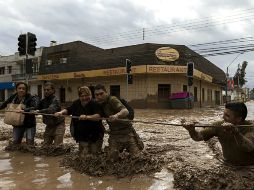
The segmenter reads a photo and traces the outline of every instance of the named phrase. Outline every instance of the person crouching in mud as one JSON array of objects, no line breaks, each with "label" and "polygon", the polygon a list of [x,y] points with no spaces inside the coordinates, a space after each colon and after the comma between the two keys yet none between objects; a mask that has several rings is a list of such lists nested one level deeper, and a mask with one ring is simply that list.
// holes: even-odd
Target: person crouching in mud
[{"label": "person crouching in mud", "polygon": [[[253,123],[245,120],[247,113],[247,106],[243,103],[226,103],[223,117],[224,121],[216,122],[211,125],[220,127],[208,127],[200,131],[195,131],[195,124],[184,124],[184,128],[188,130],[191,137],[194,141],[202,141],[202,140],[206,141],[213,137],[217,137],[222,147],[223,156],[226,163],[229,163],[233,165],[239,166],[254,165],[254,128]],[[240,125],[251,125],[249,126],[238,126]]]},{"label": "person crouching in mud", "polygon": [[[141,147],[142,142],[139,138],[135,130],[132,125],[131,121],[127,120],[127,115],[128,117],[129,112],[125,106],[121,102],[117,97],[108,95],[108,94],[104,86],[99,84],[95,86],[94,91],[96,101],[102,105],[105,117],[110,118],[106,120],[110,129],[108,142],[109,144],[108,157],[113,161],[117,160],[120,152],[122,152],[125,148],[131,156],[138,156],[143,148],[143,144]],[[124,121],[118,119],[126,119]]]},{"label": "person crouching in mud", "polygon": [[97,102],[92,99],[92,94],[88,86],[82,86],[78,90],[79,99],[75,100],[72,105],[61,111],[55,113],[55,116],[68,115],[78,116],[80,118],[73,118],[72,123],[74,131],[73,135],[75,140],[79,143],[79,156],[82,158],[100,153],[102,148],[104,133],[105,130],[101,120],[101,107]]}]

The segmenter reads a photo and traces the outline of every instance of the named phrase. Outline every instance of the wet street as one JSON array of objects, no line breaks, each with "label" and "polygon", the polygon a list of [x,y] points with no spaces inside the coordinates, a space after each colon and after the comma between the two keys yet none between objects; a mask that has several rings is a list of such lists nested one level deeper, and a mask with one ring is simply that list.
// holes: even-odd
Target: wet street
[{"label": "wet street", "polygon": [[[225,165],[221,160],[220,147],[215,137],[207,142],[196,142],[191,139],[187,131],[181,126],[154,124],[155,122],[175,124],[180,124],[182,118],[188,121],[197,121],[203,124],[209,124],[222,118],[223,107],[217,107],[215,108],[197,108],[190,110],[135,110],[135,118],[134,127],[146,146],[144,152],[139,161],[139,166],[143,167],[137,171],[138,164],[132,166],[133,162],[124,162],[125,166],[130,165],[120,170],[114,175],[102,175],[107,174],[104,169],[99,176],[93,175],[89,175],[82,170],[78,170],[74,163],[71,167],[66,167],[64,163],[70,160],[75,161],[71,155],[52,156],[36,155],[28,152],[14,151],[6,151],[5,149],[11,136],[12,127],[4,124],[1,117],[0,122],[0,189],[6,190],[13,189],[18,189],[22,190],[27,189],[71,189],[104,190],[140,189],[155,190],[186,189],[253,189],[253,172],[247,169],[247,175],[242,175],[237,168]],[[249,111],[247,119],[254,120],[254,100],[246,103]],[[68,129],[64,143],[74,149],[78,148],[70,136]],[[42,124],[38,124],[38,132],[36,140],[37,145],[41,144],[44,128]],[[98,172],[98,168],[90,173]],[[104,143],[107,145],[107,135]],[[112,166],[114,170],[115,162]],[[71,150],[72,154],[76,152]],[[132,175],[129,171],[133,171]]]}]

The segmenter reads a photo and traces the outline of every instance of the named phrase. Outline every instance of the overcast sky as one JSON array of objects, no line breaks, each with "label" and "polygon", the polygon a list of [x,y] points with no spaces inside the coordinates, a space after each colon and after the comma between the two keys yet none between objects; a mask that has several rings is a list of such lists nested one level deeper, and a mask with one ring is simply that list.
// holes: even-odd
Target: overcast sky
[{"label": "overcast sky", "polygon": [[[103,48],[109,48],[144,43],[158,43],[187,45],[189,47],[194,44],[227,40],[238,38],[253,37],[254,31],[254,0],[179,0],[175,1],[169,0],[43,0],[39,1],[31,0],[0,0],[0,55],[10,55],[17,51],[17,39],[19,34],[29,32],[36,34],[38,47],[43,46],[49,46],[51,40],[55,40],[59,44],[79,40]],[[225,71],[228,65],[230,76],[233,76],[236,71],[238,63],[248,61],[247,72],[246,74],[248,82],[246,86],[254,88],[254,52],[249,52],[241,55],[235,54],[219,56],[205,57]],[[144,40],[143,37],[143,28],[144,30]]]}]

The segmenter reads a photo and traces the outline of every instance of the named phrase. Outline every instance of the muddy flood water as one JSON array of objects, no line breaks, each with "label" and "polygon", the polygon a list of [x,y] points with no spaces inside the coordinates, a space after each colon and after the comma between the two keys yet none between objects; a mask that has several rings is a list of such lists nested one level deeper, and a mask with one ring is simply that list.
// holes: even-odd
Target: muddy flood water
[{"label": "muddy flood water", "polygon": [[[13,189],[23,190],[28,189],[69,189],[102,190],[143,190],[200,189],[254,189],[254,168],[237,168],[223,163],[222,159],[220,146],[215,137],[207,142],[196,142],[191,139],[187,131],[182,126],[166,125],[160,123],[180,124],[181,120],[194,121],[205,124],[211,123],[222,118],[223,107],[218,107],[214,108],[207,108],[187,110],[135,110],[135,119],[134,126],[143,141],[145,145],[145,149],[139,157],[135,158],[129,157],[127,153],[123,152],[118,161],[111,163],[106,157],[104,152],[96,157],[88,157],[82,160],[77,157],[77,145],[70,136],[68,123],[63,147],[50,147],[47,150],[40,148],[44,129],[44,124],[37,124],[36,147],[27,147],[25,143],[18,147],[10,147],[9,143],[12,133],[12,127],[4,124],[2,116],[0,119],[0,189],[6,190]],[[247,120],[254,120],[254,100],[246,103],[249,111]],[[107,134],[105,137],[104,147],[107,146]]]}]

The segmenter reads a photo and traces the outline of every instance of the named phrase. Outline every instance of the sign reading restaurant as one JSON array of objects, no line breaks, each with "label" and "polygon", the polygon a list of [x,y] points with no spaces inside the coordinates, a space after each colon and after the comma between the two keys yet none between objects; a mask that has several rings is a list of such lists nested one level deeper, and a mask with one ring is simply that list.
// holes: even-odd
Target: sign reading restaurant
[{"label": "sign reading restaurant", "polygon": [[170,62],[177,60],[179,58],[179,54],[178,51],[172,48],[168,47],[162,47],[158,49],[155,52],[155,54],[159,60],[163,61]]},{"label": "sign reading restaurant", "polygon": [[[80,78],[98,77],[103,76],[110,76],[125,75],[126,73],[126,68],[124,67],[120,67],[118,68],[104,69],[85,71],[72,72],[64,73],[52,74],[42,75],[38,75],[37,78],[39,80],[59,80],[63,79]],[[147,73],[154,74],[181,73],[186,74],[187,70],[186,66],[165,65],[141,65],[137,66],[133,66],[132,69],[132,74],[142,74]],[[212,77],[201,72],[195,69],[194,72],[194,76],[201,79],[211,82],[212,82]]]}]

